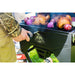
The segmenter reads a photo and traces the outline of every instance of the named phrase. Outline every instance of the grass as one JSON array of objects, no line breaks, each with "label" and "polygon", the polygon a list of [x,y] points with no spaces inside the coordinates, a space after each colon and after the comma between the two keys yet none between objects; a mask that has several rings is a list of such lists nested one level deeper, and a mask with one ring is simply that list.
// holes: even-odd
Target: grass
[{"label": "grass", "polygon": [[[33,62],[37,63],[38,62],[44,62],[44,59],[39,58],[38,54],[37,53],[36,49],[33,49],[33,50],[29,52],[30,57],[32,61]],[[52,58],[53,62],[59,62],[59,60],[55,57],[54,53],[53,55],[52,53],[50,57]]]}]

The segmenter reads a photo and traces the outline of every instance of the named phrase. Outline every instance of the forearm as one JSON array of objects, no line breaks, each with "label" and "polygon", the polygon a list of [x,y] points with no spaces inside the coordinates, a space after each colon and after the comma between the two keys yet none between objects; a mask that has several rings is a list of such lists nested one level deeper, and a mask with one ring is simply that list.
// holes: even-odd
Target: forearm
[{"label": "forearm", "polygon": [[21,31],[21,28],[18,23],[14,18],[11,13],[6,14],[5,12],[4,14],[0,14],[0,17],[2,21],[1,25],[3,26],[7,34],[11,36],[12,37],[18,37],[16,36],[20,35]]},{"label": "forearm", "polygon": [[12,37],[16,37],[20,35],[21,33],[22,28],[19,26],[17,28],[9,32],[8,35],[10,35]]}]

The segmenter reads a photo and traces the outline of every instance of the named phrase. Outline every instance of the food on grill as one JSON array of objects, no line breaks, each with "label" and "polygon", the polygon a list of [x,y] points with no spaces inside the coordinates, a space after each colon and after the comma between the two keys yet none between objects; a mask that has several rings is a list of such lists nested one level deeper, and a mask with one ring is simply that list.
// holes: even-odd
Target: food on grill
[{"label": "food on grill", "polygon": [[33,22],[35,20],[36,16],[31,16],[30,18]]},{"label": "food on grill", "polygon": [[70,30],[72,27],[71,22],[72,20],[70,15],[66,15],[65,17],[63,16],[57,16],[50,20],[49,24],[48,21],[50,18],[50,16],[48,14],[47,16],[40,14],[36,15],[38,16],[31,16],[30,18],[28,17],[25,18],[24,21],[27,25],[41,25],[39,24],[43,25],[47,25],[48,28],[54,28],[55,21],[57,23],[57,27],[61,29],[64,28],[66,30]]},{"label": "food on grill", "polygon": [[66,19],[67,17],[71,22],[72,20],[72,19],[70,15],[66,15]]},{"label": "food on grill", "polygon": [[58,22],[58,19],[62,16],[58,15],[60,16],[57,16],[51,19],[51,22],[55,22],[53,23]]},{"label": "food on grill", "polygon": [[36,16],[31,16],[30,18],[28,17],[25,18],[24,21],[27,25],[31,25],[33,21],[34,21]]},{"label": "food on grill", "polygon": [[48,15],[46,16],[38,14],[37,18],[36,16],[34,23],[33,21],[33,24],[38,25],[43,24],[41,25],[46,25],[48,20],[50,19],[50,16]]},{"label": "food on grill", "polygon": [[46,17],[46,20],[49,20],[50,18],[50,16],[48,14]]},{"label": "food on grill", "polygon": [[57,21],[55,19],[51,19],[51,22],[55,23]]},{"label": "food on grill", "polygon": [[48,28],[53,28],[54,26],[54,22],[49,22],[47,25]]},{"label": "food on grill", "polygon": [[29,18],[27,17],[25,18],[24,19],[25,24],[26,22]]},{"label": "food on grill", "polygon": [[27,25],[31,25],[33,21],[30,19],[29,18],[26,22]]},{"label": "food on grill", "polygon": [[58,20],[61,16],[62,18],[62,15],[57,15],[59,16],[54,17],[55,22],[58,22]]},{"label": "food on grill", "polygon": [[49,22],[47,22],[50,18],[50,16],[48,15],[46,16],[38,14],[38,16],[31,16],[30,18],[26,17],[24,20],[24,22],[28,25],[41,25],[39,24],[45,25]]},{"label": "food on grill", "polygon": [[38,16],[39,18],[40,24],[45,25],[46,23],[46,17],[44,16],[40,15]]},{"label": "food on grill", "polygon": [[57,27],[61,29],[65,27],[63,26],[66,24],[71,24],[70,20],[68,18],[64,17],[60,17],[60,19],[58,19],[57,26]]},{"label": "food on grill", "polygon": [[35,25],[40,25],[40,21],[39,17],[36,17],[34,22],[32,23]]},{"label": "food on grill", "polygon": [[66,24],[65,26],[64,24],[64,29],[67,30],[71,30],[72,26],[68,24]]}]

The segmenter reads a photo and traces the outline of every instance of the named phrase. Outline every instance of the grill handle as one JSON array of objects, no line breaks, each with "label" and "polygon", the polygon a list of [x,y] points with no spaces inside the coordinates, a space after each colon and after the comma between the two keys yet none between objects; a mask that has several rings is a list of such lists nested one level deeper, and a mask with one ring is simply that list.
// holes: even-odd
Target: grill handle
[{"label": "grill handle", "polygon": [[29,33],[26,34],[31,38],[33,37],[33,35],[31,32]]}]

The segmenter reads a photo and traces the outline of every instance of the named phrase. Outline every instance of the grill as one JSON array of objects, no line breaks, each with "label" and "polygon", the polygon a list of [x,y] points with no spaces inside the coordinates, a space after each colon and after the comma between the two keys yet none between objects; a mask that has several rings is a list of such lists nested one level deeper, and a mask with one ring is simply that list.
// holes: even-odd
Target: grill
[{"label": "grill", "polygon": [[[19,24],[21,25],[20,26],[26,29],[27,30],[31,31],[33,33],[33,37],[31,38],[30,42],[26,42],[25,40],[21,42],[20,43],[22,51],[26,56],[26,57],[30,63],[31,61],[31,60],[28,54],[28,52],[35,48],[36,48],[37,52],[39,56],[39,57],[44,59],[50,56],[52,52],[53,53],[54,53],[56,57],[57,57],[60,62],[75,62],[75,49],[74,51],[75,47],[75,43],[73,41],[72,37],[75,33],[75,28],[73,27],[70,31],[66,31],[58,29],[57,27],[53,28],[47,28],[47,26],[45,25],[27,25],[23,22]],[[32,44],[34,47],[33,48],[29,48]]]}]

